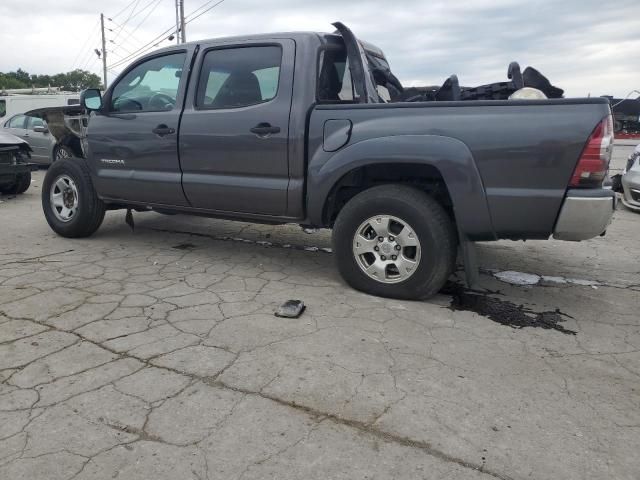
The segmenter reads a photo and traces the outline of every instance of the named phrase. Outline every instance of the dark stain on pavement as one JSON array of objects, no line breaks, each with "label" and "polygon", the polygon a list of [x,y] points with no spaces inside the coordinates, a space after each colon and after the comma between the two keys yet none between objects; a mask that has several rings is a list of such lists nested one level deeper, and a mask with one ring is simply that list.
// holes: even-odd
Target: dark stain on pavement
[{"label": "dark stain on pavement", "polygon": [[577,333],[564,327],[560,323],[571,317],[558,309],[551,311],[535,312],[515,303],[489,295],[497,292],[486,292],[469,289],[458,283],[448,282],[440,293],[451,296],[452,298],[449,308],[455,311],[471,311],[490,319],[495,322],[518,329],[529,327],[555,330],[565,334],[574,335]]},{"label": "dark stain on pavement", "polygon": [[172,247],[173,249],[184,250],[192,250],[196,248],[196,245],[189,243],[182,243]]}]

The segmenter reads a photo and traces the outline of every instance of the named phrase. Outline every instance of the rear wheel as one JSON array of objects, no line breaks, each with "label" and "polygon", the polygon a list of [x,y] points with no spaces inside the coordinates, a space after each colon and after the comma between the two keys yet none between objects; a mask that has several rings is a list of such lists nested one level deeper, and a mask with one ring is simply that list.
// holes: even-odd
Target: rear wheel
[{"label": "rear wheel", "polygon": [[346,204],[339,214],[333,229],[333,244],[340,273],[352,287],[379,296],[407,299],[419,299],[431,296],[439,291],[453,271],[455,264],[457,241],[454,225],[443,207],[421,190],[401,185],[386,185],[371,188],[357,195]]},{"label": "rear wheel", "polygon": [[62,236],[72,238],[89,236],[97,230],[103,221],[105,213],[105,205],[98,197],[93,186],[89,172],[83,160],[72,158],[57,160],[48,170],[45,177],[42,190],[42,205],[46,220],[54,231]]}]

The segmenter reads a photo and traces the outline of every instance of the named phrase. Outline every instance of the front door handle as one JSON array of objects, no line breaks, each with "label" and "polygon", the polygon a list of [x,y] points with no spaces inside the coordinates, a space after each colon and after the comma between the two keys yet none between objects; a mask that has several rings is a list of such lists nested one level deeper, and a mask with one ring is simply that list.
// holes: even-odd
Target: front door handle
[{"label": "front door handle", "polygon": [[260,123],[254,127],[250,129],[251,132],[261,137],[265,137],[271,134],[276,134],[281,131],[280,127],[274,126],[268,123]]},{"label": "front door handle", "polygon": [[175,132],[175,128],[171,128],[164,124],[160,124],[155,128],[151,132],[159,136],[163,136],[176,133]]}]

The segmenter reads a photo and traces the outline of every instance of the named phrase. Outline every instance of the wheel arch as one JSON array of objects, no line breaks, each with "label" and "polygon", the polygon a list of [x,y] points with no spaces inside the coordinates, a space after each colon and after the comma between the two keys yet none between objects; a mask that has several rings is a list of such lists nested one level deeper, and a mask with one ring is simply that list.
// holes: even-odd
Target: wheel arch
[{"label": "wheel arch", "polygon": [[[382,137],[361,141],[339,151],[328,158],[326,152],[321,152],[311,159],[309,166],[308,202],[307,206],[309,219],[313,225],[330,226],[334,212],[330,203],[335,201],[335,191],[353,176],[358,176],[362,171],[381,169],[400,169],[403,176],[408,170],[411,181],[393,176],[380,183],[406,183],[411,185],[416,178],[424,178],[441,181],[451,204],[451,212],[459,232],[469,238],[490,240],[495,238],[483,183],[470,150],[463,142],[449,137],[430,135],[401,135]],[[377,183],[365,184],[367,188]]]},{"label": "wheel arch", "polygon": [[83,158],[84,156],[80,139],[74,135],[64,135],[53,147],[51,153],[51,160],[52,162],[56,161],[56,157],[57,153],[61,147],[67,149],[71,151],[73,157]]}]

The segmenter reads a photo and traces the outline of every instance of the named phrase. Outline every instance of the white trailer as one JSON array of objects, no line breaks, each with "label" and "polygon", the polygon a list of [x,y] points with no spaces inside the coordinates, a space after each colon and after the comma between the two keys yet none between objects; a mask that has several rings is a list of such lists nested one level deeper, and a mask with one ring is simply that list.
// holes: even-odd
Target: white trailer
[{"label": "white trailer", "polygon": [[72,105],[79,105],[80,93],[56,93],[54,94],[30,94],[32,95],[16,94],[0,95],[0,123],[8,119],[17,114],[21,114],[31,110],[50,107],[60,107]]}]

